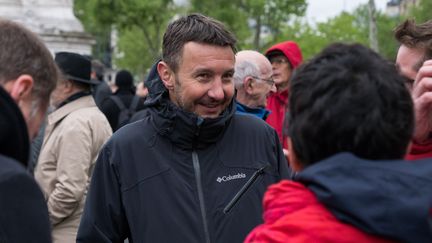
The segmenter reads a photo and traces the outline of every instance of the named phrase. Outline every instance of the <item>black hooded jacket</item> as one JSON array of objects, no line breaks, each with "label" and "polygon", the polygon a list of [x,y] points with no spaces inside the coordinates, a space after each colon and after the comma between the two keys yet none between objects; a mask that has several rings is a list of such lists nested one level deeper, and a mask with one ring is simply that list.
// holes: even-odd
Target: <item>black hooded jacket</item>
[{"label": "black hooded jacket", "polygon": [[50,222],[49,222],[47,206],[44,199],[42,192],[33,178],[25,169],[29,154],[29,137],[24,119],[18,107],[6,91],[0,87],[0,209],[1,213],[0,220],[0,242],[13,242],[22,243],[26,242],[44,243],[51,242]]},{"label": "black hooded jacket", "polygon": [[242,242],[252,228],[262,222],[262,196],[269,185],[289,176],[287,164],[282,152],[276,132],[261,120],[251,116],[235,116],[234,102],[216,119],[202,119],[194,114],[183,111],[169,101],[168,92],[154,71],[154,77],[149,83],[149,96],[146,101],[146,115],[143,120],[127,125],[116,132],[103,148],[97,161],[78,233],[77,242],[122,242],[127,236],[131,242],[186,242],[190,243],[215,242]]}]

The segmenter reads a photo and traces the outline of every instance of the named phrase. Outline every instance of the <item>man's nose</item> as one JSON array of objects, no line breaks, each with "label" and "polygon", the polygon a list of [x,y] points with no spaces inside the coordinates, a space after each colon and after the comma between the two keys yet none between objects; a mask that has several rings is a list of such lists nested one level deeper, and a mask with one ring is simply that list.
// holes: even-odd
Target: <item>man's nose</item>
[{"label": "man's nose", "polygon": [[224,99],[225,97],[225,95],[223,87],[222,80],[220,79],[216,79],[213,83],[209,91],[208,92],[209,97],[210,97],[215,100],[217,100],[219,101]]}]

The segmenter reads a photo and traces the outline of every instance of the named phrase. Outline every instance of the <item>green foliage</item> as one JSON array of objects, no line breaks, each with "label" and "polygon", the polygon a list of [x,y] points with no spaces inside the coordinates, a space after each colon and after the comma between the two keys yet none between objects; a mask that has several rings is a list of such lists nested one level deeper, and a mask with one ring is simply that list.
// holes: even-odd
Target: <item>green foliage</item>
[{"label": "green foliage", "polygon": [[422,23],[432,19],[431,13],[432,11],[432,1],[428,0],[421,0],[418,5],[413,7],[409,13],[408,16],[413,18],[415,19],[417,23]]},{"label": "green foliage", "polygon": [[92,1],[78,0],[75,3],[75,12],[82,21],[87,31],[94,35],[103,38],[109,38],[105,35],[100,35],[99,29],[107,30],[108,34],[113,29],[118,30],[118,51],[121,55],[114,56],[114,62],[120,67],[127,68],[133,72],[141,74],[145,66],[150,67],[155,59],[160,56],[162,37],[168,22],[176,12],[176,9],[173,0],[97,0]]},{"label": "green foliage", "polygon": [[262,49],[261,37],[260,34],[264,29],[268,29],[273,37],[279,34],[282,27],[287,24],[290,19],[294,16],[299,16],[304,15],[307,6],[305,0],[212,0],[205,1],[203,0],[190,0],[190,12],[199,12],[224,22],[236,35],[239,41],[239,49]]},{"label": "green foliage", "polygon": [[[173,0],[75,0],[75,14],[80,18],[88,32],[94,35],[98,43],[94,50],[94,55],[103,60],[107,59],[103,54],[111,51],[110,34],[112,29],[116,29],[118,33],[118,54],[113,56],[114,62],[119,68],[126,68],[140,76],[144,75],[146,71],[160,55],[162,36],[168,22],[177,14],[199,12],[224,22],[230,30],[234,32],[239,41],[238,49],[254,49],[262,51],[275,43],[287,40],[293,40],[298,42],[302,50],[305,60],[309,59],[331,43],[336,42],[360,43],[369,46],[368,34],[369,28],[369,18],[366,4],[359,6],[353,13],[344,12],[322,23],[310,24],[303,18],[307,5],[305,0],[190,0],[188,5],[182,8],[175,6]],[[382,13],[378,12],[377,17],[379,48],[381,54],[389,59],[393,60],[397,49],[397,44],[393,37],[393,29],[399,22],[401,18],[391,18]],[[432,1],[423,0],[418,8],[412,11],[418,20],[423,21],[432,10]]]},{"label": "green foliage", "polygon": [[[353,13],[344,12],[334,17],[329,19],[325,22],[318,23],[315,25],[311,25],[301,18],[296,20],[290,25],[283,28],[282,34],[278,36],[274,43],[289,40],[295,40],[301,47],[304,59],[307,60],[317,54],[328,45],[335,42],[354,43],[358,43],[369,46],[369,41],[368,37],[369,29],[369,17],[366,5],[360,5]],[[378,35],[380,54],[389,59],[394,59],[397,48],[397,44],[393,37],[393,28],[397,25],[398,19],[391,18],[379,12],[377,17]]]}]

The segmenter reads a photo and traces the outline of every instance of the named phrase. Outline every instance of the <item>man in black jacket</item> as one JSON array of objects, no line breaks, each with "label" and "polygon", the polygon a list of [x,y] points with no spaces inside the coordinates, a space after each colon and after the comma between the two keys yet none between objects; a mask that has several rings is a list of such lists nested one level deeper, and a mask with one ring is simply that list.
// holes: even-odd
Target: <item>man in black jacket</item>
[{"label": "man in black jacket", "polygon": [[172,22],[164,35],[162,60],[156,64],[157,71],[149,79],[149,96],[146,100],[148,115],[142,120],[125,127],[114,134],[100,153],[94,172],[76,242],[122,242],[126,237],[136,242],[242,242],[249,231],[262,221],[261,215],[262,211],[261,203],[264,192],[269,185],[289,176],[288,168],[276,132],[263,121],[250,116],[235,115],[233,72],[234,68],[235,37],[219,22],[198,14],[192,14]]},{"label": "man in black jacket", "polygon": [[[132,75],[129,71],[125,70],[120,70],[116,75],[115,82],[117,89],[113,94],[104,99],[100,107],[101,110],[107,118],[110,124],[113,131],[117,130],[128,123],[130,118],[137,111],[143,109],[144,105],[141,97],[135,95],[135,88]],[[121,117],[120,114],[125,111],[126,109],[126,117]]]},{"label": "man in black jacket", "polygon": [[50,223],[48,217],[48,211],[42,192],[31,175],[26,172],[25,167],[29,158],[29,141],[36,136],[48,106],[50,94],[56,86],[58,74],[54,61],[50,53],[39,38],[19,24],[0,19],[0,150],[0,242],[51,242]]}]

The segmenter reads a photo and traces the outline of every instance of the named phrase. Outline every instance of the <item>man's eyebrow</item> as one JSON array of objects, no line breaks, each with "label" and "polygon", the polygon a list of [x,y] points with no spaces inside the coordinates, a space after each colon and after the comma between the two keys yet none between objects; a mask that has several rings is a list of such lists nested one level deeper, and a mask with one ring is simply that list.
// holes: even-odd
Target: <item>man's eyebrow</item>
[{"label": "man's eyebrow", "polygon": [[214,73],[214,71],[208,68],[196,68],[198,69],[193,70],[192,74],[193,72],[193,74],[200,73]]},{"label": "man's eyebrow", "polygon": [[235,71],[234,67],[233,69],[228,70],[223,73],[234,73]]}]

